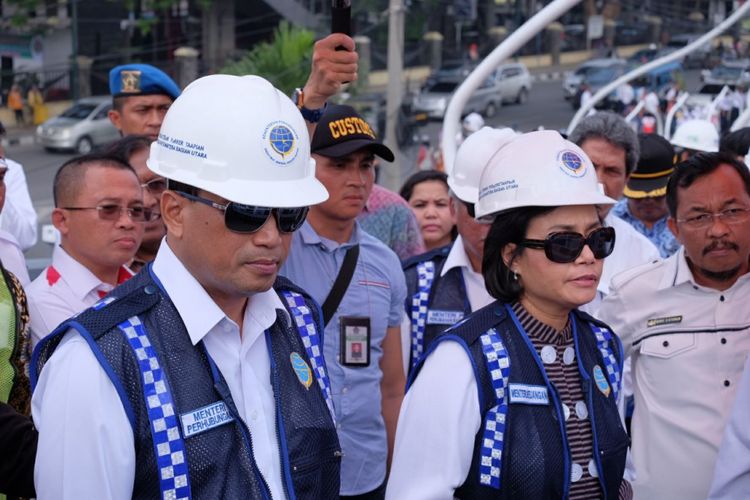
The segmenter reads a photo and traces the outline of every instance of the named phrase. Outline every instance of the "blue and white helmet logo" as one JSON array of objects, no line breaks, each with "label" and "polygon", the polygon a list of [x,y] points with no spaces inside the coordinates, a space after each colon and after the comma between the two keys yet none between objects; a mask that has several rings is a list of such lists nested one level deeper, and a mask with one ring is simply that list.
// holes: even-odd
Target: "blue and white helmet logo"
[{"label": "blue and white helmet logo", "polygon": [[585,175],[588,166],[577,152],[570,150],[563,150],[558,153],[558,164],[561,170],[566,174],[570,176],[579,178]]},{"label": "blue and white helmet logo", "polygon": [[299,137],[293,127],[287,123],[282,121],[276,121],[267,125],[263,134],[263,146],[266,154],[275,164],[283,166],[292,163],[296,158],[299,152]]}]

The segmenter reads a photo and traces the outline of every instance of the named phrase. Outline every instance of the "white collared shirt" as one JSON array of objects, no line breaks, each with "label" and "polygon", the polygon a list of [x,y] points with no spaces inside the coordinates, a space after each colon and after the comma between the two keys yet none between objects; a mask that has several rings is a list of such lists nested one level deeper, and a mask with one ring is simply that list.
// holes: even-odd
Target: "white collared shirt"
[{"label": "white collared shirt", "polygon": [[6,157],[4,160],[8,168],[5,178],[6,190],[6,199],[0,215],[0,229],[7,231],[15,237],[23,251],[33,247],[37,240],[37,215],[31,200],[25,175],[22,165]]},{"label": "white collared shirt", "polygon": [[622,340],[625,353],[631,355],[635,402],[632,424],[632,448],[636,477],[634,488],[636,498],[660,498],[705,499],[709,491],[718,449],[750,347],[750,274],[742,275],[733,286],[724,292],[701,286],[695,282],[682,249],[668,259],[642,266],[617,276],[612,281],[612,290],[599,309],[599,317],[611,326]]},{"label": "white collared shirt", "polygon": [[13,235],[4,230],[0,229],[0,260],[4,268],[14,274],[18,279],[22,286],[26,287],[30,284],[30,279],[27,268],[24,255],[17,241]]},{"label": "white collared shirt", "polygon": [[[128,499],[132,497],[135,463],[132,429],[115,388],[83,338],[70,330],[44,368],[32,400],[32,415],[40,433],[35,471],[35,482],[38,498],[72,499],[89,498]],[[253,439],[255,460],[269,487],[274,498],[285,498],[282,480],[279,450],[276,435],[275,402],[270,380],[270,365],[264,332],[275,322],[278,308],[288,314],[273,288],[249,297],[244,316],[241,337],[237,324],[229,319],[173,253],[165,240],[160,247],[153,269],[178,311],[194,344],[202,341],[225,379],[241,417],[248,426]]]},{"label": "white collared shirt", "polygon": [[[112,290],[115,286],[103,282],[87,268],[72,257],[61,246],[56,246],[53,251],[52,262],[41,274],[26,287],[29,308],[32,349],[43,338],[54,330],[59,324],[96,303],[101,297],[99,292],[106,293]],[[123,266],[118,277],[118,282],[124,281],[133,274]]]}]

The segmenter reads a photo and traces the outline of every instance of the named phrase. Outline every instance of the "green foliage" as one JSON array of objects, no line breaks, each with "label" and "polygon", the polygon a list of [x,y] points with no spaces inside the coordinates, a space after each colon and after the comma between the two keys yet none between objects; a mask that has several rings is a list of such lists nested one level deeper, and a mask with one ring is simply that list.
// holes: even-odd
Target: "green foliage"
[{"label": "green foliage", "polygon": [[310,58],[312,51],[314,39],[314,33],[308,30],[292,26],[287,21],[281,21],[270,42],[264,42],[257,45],[241,59],[222,68],[221,73],[240,75],[254,74],[266,78],[278,88],[289,95],[295,87],[303,85],[310,73]]}]

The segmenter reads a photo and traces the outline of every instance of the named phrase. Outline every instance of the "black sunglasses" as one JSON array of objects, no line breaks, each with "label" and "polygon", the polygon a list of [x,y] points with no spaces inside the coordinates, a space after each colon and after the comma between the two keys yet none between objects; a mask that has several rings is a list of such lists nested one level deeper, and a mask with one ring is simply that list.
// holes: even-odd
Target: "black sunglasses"
[{"label": "black sunglasses", "polygon": [[603,259],[612,253],[615,243],[615,229],[610,227],[603,227],[593,231],[586,236],[575,232],[559,232],[553,233],[543,240],[528,239],[521,241],[518,245],[528,248],[543,249],[547,258],[552,262],[561,263],[570,263],[575,261],[583,250],[584,246],[588,246],[596,259]]},{"label": "black sunglasses", "polygon": [[253,233],[259,230],[267,221],[273,212],[275,212],[279,231],[283,233],[291,233],[300,228],[306,219],[309,207],[283,208],[276,208],[247,205],[231,202],[224,205],[217,203],[212,200],[204,198],[181,191],[175,191],[186,199],[202,203],[224,212],[224,219],[227,229],[239,233]]}]

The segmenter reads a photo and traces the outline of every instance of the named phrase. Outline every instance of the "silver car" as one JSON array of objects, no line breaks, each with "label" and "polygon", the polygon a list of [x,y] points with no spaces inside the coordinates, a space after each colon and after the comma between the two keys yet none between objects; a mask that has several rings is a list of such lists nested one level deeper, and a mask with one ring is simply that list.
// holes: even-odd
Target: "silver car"
[{"label": "silver car", "polygon": [[112,106],[112,96],[98,96],[81,99],[75,102],[73,106],[58,116],[50,119],[38,126],[36,132],[37,142],[48,150],[73,150],[81,155],[91,152],[96,146],[108,144],[119,139],[120,133],[109,120],[108,113]]},{"label": "silver car", "polygon": [[[517,102],[522,104],[527,101],[532,85],[532,79],[525,66],[520,63],[508,63],[499,66],[471,96],[462,110],[462,115],[473,112],[477,112],[488,118],[493,117],[501,105],[506,102]],[[437,77],[429,79],[420,93],[414,100],[413,109],[414,113],[426,113],[430,118],[437,119],[443,118],[452,95],[465,78],[460,76],[447,76],[439,73]]]}]

